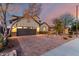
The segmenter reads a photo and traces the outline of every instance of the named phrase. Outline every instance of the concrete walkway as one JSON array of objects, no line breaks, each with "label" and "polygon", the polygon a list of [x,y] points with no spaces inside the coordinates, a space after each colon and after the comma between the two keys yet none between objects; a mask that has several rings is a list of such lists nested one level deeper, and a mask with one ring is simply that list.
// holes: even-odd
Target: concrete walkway
[{"label": "concrete walkway", "polygon": [[42,55],[43,56],[79,56],[79,38],[76,38],[76,39],[62,45],[58,47],[47,52]]}]

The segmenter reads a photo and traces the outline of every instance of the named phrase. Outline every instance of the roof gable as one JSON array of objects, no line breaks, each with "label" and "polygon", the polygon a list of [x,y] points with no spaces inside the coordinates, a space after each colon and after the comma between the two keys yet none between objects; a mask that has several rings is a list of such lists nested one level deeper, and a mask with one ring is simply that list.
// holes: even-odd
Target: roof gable
[{"label": "roof gable", "polygon": [[[45,22],[41,23],[38,19],[38,22],[34,17],[30,16],[30,18],[29,19],[35,20],[34,21],[38,24],[39,24],[40,27],[42,25],[45,24],[49,27],[49,25]],[[22,18],[27,19],[28,19],[27,17],[15,16],[18,17],[21,19],[24,19]],[[39,20],[40,18],[36,16]],[[20,21],[22,20],[18,20],[18,22]]]},{"label": "roof gable", "polygon": [[49,27],[49,25],[45,22],[44,22],[39,25],[41,25],[45,24],[46,25]]}]

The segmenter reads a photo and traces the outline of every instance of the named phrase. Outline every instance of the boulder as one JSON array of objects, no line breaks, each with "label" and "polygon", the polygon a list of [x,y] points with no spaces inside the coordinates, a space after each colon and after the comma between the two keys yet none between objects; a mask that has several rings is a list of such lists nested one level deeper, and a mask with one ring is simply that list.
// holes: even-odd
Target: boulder
[{"label": "boulder", "polygon": [[1,52],[0,56],[17,56],[17,51],[15,50],[11,50],[13,51],[2,53]]}]

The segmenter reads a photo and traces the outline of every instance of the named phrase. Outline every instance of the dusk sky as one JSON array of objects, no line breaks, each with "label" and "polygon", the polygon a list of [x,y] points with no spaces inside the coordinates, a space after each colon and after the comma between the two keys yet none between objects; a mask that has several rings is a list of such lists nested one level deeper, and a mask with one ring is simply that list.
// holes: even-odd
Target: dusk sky
[{"label": "dusk sky", "polygon": [[[43,5],[42,3],[41,12],[39,16],[41,19],[42,20],[46,22],[50,25],[52,24],[51,20],[62,15],[62,14],[69,13],[73,15],[74,17],[75,15],[75,6],[79,4],[73,4],[69,3],[71,4],[66,3],[68,4],[64,3],[66,4],[62,3],[64,4],[60,3],[44,3]],[[8,10],[11,10],[10,14],[13,14],[18,16],[22,16],[24,11],[24,10],[28,8],[28,4],[27,3],[25,4],[15,4],[11,6],[9,7],[12,8]],[[15,5],[16,7],[13,6]]]}]

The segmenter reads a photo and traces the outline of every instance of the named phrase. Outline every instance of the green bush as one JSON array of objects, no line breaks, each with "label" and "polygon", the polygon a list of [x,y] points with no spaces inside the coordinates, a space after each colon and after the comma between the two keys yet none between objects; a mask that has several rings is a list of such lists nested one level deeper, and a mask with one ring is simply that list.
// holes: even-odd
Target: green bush
[{"label": "green bush", "polygon": [[0,34],[0,51],[4,50],[3,49],[3,37],[1,33]]},{"label": "green bush", "polygon": [[3,38],[0,32],[0,43],[4,42],[3,41]]}]

